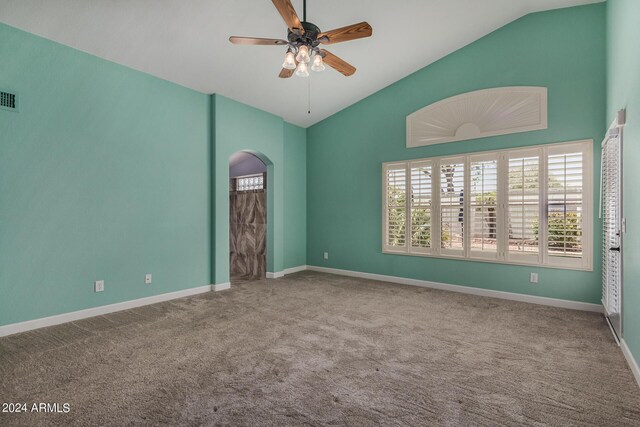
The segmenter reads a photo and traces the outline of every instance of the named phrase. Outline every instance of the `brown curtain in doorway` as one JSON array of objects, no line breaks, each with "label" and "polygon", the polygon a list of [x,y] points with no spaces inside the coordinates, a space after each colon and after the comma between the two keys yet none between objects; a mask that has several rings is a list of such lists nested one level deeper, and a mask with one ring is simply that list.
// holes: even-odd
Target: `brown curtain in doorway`
[{"label": "brown curtain in doorway", "polygon": [[237,192],[238,191],[230,191],[230,273],[232,278],[258,279],[266,276],[266,191],[262,189]]}]

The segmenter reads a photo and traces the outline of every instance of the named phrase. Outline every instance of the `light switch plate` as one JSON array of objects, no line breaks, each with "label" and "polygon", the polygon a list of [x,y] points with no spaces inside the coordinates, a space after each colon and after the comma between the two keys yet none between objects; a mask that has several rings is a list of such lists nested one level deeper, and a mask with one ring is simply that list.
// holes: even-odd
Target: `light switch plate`
[{"label": "light switch plate", "polygon": [[152,282],[152,274],[145,274],[145,278],[144,280],[145,284],[151,284]]},{"label": "light switch plate", "polygon": [[324,252],[324,259],[327,260],[329,259],[329,254],[328,252]]},{"label": "light switch plate", "polygon": [[532,273],[534,272],[530,273],[530,282],[533,283],[538,283],[538,273]]}]

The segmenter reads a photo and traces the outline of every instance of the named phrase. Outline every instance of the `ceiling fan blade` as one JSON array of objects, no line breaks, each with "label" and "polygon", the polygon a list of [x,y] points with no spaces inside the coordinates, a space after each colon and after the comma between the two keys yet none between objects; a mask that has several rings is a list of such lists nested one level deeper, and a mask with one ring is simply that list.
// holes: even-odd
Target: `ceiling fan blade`
[{"label": "ceiling fan blade", "polygon": [[289,29],[292,31],[296,29],[301,33],[299,34],[304,34],[304,29],[293,6],[292,5],[290,0],[272,0],[274,5],[284,20]]},{"label": "ceiling fan blade", "polygon": [[370,37],[372,34],[372,27],[366,22],[360,22],[352,25],[324,32],[318,35],[318,39],[325,44],[331,44],[343,42],[361,38]]},{"label": "ceiling fan blade", "polygon": [[245,45],[287,45],[288,43],[287,41],[279,39],[258,38],[252,37],[246,37],[230,36],[229,41],[234,44]]},{"label": "ceiling fan blade", "polygon": [[340,58],[336,56],[324,49],[321,49],[321,52],[325,55],[323,59],[324,63],[327,64],[341,73],[346,76],[351,76],[356,72],[356,68]]},{"label": "ceiling fan blade", "polygon": [[296,69],[288,69],[282,68],[279,74],[279,77],[282,78],[289,78],[294,74],[295,70]]}]

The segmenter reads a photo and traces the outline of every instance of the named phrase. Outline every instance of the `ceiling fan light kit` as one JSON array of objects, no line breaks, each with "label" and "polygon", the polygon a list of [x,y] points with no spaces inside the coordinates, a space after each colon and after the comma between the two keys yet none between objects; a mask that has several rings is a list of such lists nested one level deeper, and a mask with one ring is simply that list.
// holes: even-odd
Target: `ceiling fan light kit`
[{"label": "ceiling fan light kit", "polygon": [[356,68],[326,50],[319,47],[320,44],[333,44],[372,36],[372,28],[366,21],[322,33],[316,25],[306,21],[306,0],[303,1],[303,21],[300,21],[290,0],[271,0],[288,27],[287,40],[231,36],[229,39],[231,43],[243,45],[267,45],[280,46],[287,45],[288,47],[279,77],[288,78],[295,74],[301,77],[309,77],[308,64],[312,62],[311,71],[320,72],[325,69],[325,63],[347,77],[355,74]]},{"label": "ceiling fan light kit", "polygon": [[313,63],[312,68],[311,66],[312,71],[319,72],[324,71],[325,67],[323,63],[323,59],[321,55],[317,53],[314,57]]},{"label": "ceiling fan light kit", "polygon": [[305,45],[301,45],[298,49],[298,53],[295,59],[299,62],[301,63],[305,63],[306,64],[310,62],[309,48]]},{"label": "ceiling fan light kit", "polygon": [[307,64],[304,62],[300,62],[297,67],[295,74],[300,77],[308,77],[309,75]]},{"label": "ceiling fan light kit", "polygon": [[296,69],[296,64],[295,57],[291,48],[289,48],[286,53],[284,62],[282,66],[282,68],[289,70],[293,70]]}]

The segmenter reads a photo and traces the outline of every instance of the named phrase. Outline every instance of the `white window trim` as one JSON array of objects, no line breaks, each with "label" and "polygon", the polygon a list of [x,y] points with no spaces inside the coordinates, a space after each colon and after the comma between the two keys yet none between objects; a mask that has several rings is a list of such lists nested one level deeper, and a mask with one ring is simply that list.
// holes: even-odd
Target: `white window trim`
[{"label": "white window trim", "polygon": [[[386,162],[382,164],[382,240],[382,253],[390,254],[453,259],[468,261],[530,266],[571,270],[593,271],[593,181],[594,177],[593,162],[593,140],[574,141],[489,151],[468,153],[402,161]],[[464,159],[465,169],[465,188],[463,224],[466,231],[469,217],[470,162],[493,155],[498,157],[497,224],[497,252],[495,257],[471,251],[469,238],[464,238],[464,251],[452,251],[441,248],[440,211],[440,164],[441,160]],[[582,254],[581,258],[560,257],[548,255],[547,222],[547,155],[570,150],[583,151]],[[508,225],[506,219],[508,215],[507,199],[508,177],[503,171],[508,170],[508,160],[510,153],[526,154],[539,154],[540,246],[539,254],[529,255],[510,253],[507,248]],[[431,248],[412,248],[410,232],[410,183],[411,165],[430,163],[432,168],[431,243]],[[388,246],[387,242],[386,173],[387,169],[396,169],[405,167],[406,189],[407,193],[406,200],[405,247]],[[433,181],[433,176],[437,174],[437,186]]]}]

